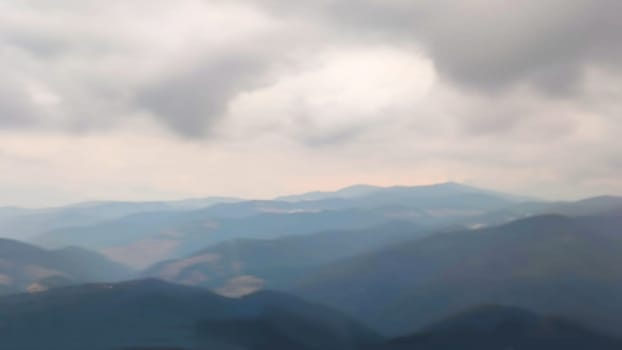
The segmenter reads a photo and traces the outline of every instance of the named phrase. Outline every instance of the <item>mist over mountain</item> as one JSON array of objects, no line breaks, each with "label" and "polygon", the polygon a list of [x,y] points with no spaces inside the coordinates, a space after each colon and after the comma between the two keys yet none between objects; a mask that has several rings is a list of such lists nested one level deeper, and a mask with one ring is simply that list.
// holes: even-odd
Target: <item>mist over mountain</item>
[{"label": "mist over mountain", "polygon": [[11,238],[21,240],[27,240],[51,230],[69,227],[86,226],[139,213],[159,211],[174,212],[207,207],[215,204],[239,201],[238,199],[219,197],[212,198],[180,200],[176,201],[150,202],[132,202],[110,201],[85,202],[61,207],[34,209],[11,207],[0,208],[0,231],[5,238]]},{"label": "mist over mountain", "polygon": [[196,285],[212,288],[222,293],[234,295],[243,294],[260,289],[284,288],[293,278],[310,273],[324,264],[378,249],[396,242],[411,240],[429,234],[427,229],[408,222],[393,222],[360,230],[344,230],[320,232],[311,234],[293,235],[272,239],[237,239],[213,245],[184,258],[159,263],[143,272],[145,276],[156,277],[183,284]]},{"label": "mist over mountain", "polygon": [[[164,211],[139,213],[87,226],[65,227],[51,230],[35,237],[30,241],[49,247],[77,245],[100,252],[112,259],[139,268],[144,268],[159,261],[186,256],[210,245],[238,238],[270,239],[288,235],[308,234],[326,230],[344,230],[361,229],[391,221],[410,221],[423,226],[456,224],[469,218],[482,215],[488,211],[513,205],[518,201],[517,197],[453,183],[425,186],[377,188],[371,192],[348,198],[326,198],[315,200],[289,201],[244,201],[232,203],[220,203],[203,209],[183,211]],[[140,256],[132,253],[139,249],[145,253]]]},{"label": "mist over mountain", "polygon": [[[279,213],[266,213],[236,218],[220,218],[202,210],[183,213],[144,213],[88,227],[77,227],[51,231],[33,240],[43,245],[52,247],[65,245],[69,242],[98,251],[113,259],[135,267],[145,267],[162,260],[186,255],[201,247],[236,238],[272,238],[292,234],[302,234],[331,229],[349,229],[362,228],[382,222],[386,217],[380,212],[353,210],[334,211]],[[137,250],[143,251],[144,255],[133,254]]]},{"label": "mist over mountain", "polygon": [[[486,349],[579,349],[587,347],[608,350],[620,346],[622,307],[618,297],[622,292],[622,200],[617,197],[596,197],[574,202],[540,201],[452,183],[428,186],[396,187],[355,186],[334,192],[318,192],[265,200],[139,204],[90,203],[55,210],[49,215],[51,228],[29,239],[47,248],[11,240],[0,240],[0,324],[0,347],[29,350],[52,344],[52,349],[182,349],[265,350],[277,348],[297,349],[396,350],[407,349],[441,350],[464,346]],[[99,213],[95,222],[53,227],[54,223],[77,213]],[[17,208],[4,208],[0,213],[1,220],[43,214]],[[167,280],[142,279],[119,283],[85,283],[118,281],[150,277]],[[477,307],[483,304],[507,305],[502,307]],[[146,270],[129,269],[123,263]]]}]

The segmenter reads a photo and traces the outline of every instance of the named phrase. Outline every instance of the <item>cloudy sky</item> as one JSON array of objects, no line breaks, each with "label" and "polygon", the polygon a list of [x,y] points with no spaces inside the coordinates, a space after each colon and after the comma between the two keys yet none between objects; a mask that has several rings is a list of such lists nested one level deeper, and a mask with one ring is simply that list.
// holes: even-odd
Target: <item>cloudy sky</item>
[{"label": "cloudy sky", "polygon": [[605,193],[622,195],[622,20],[622,2],[618,0],[296,0],[3,0],[0,11],[0,205],[44,206],[93,199],[149,200],[216,195],[259,197],[317,189],[332,189],[356,183],[387,185],[457,181],[496,189],[544,197],[573,198]]}]

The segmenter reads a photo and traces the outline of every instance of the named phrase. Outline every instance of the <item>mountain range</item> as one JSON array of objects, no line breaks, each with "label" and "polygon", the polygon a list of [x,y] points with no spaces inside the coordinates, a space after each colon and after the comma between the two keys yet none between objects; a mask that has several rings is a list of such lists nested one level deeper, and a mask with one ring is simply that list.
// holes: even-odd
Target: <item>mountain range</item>
[{"label": "mountain range", "polygon": [[24,350],[54,349],[129,350],[270,350],[274,349],[307,350],[446,350],[454,349],[577,350],[583,349],[604,350],[620,349],[622,340],[593,331],[576,322],[553,316],[544,316],[519,308],[494,305],[483,305],[467,309],[429,326],[423,331],[394,338],[384,338],[367,327],[332,309],[307,302],[287,294],[275,292],[261,292],[235,299],[223,297],[204,289],[175,285],[156,280],[149,279],[112,284],[91,284],[60,288],[34,294],[22,294],[0,298],[0,346],[7,349]]},{"label": "mountain range", "polygon": [[558,215],[546,215],[519,220],[505,225],[477,230],[438,234],[329,264],[312,274],[304,276],[292,283],[292,291],[306,298],[336,307],[388,334],[400,334],[421,328],[470,306],[486,303],[493,303],[520,307],[582,320],[593,328],[622,335],[622,303],[619,297],[622,291],[622,237],[619,230],[622,225],[622,215],[614,215],[572,218]]},{"label": "mountain range", "polygon": [[353,186],[333,192],[316,192],[280,197],[273,200],[201,199],[171,202],[94,202],[49,209],[0,208],[0,228],[6,237],[19,237],[27,242],[0,238],[0,348],[29,350],[51,345],[53,349],[151,350],[176,349],[341,349],[364,350],[407,349],[440,350],[459,347],[489,349],[582,349],[611,349],[619,347],[618,337],[622,336],[622,241],[622,197],[605,196],[565,202],[537,200],[451,183],[430,186],[400,187]]},{"label": "mountain range", "polygon": [[[53,228],[30,239],[33,243],[49,247],[76,245],[100,252],[112,259],[137,268],[143,268],[162,260],[183,257],[196,252],[203,247],[238,238],[268,239],[291,235],[307,234],[328,230],[346,230],[361,229],[391,221],[410,221],[422,226],[458,224],[465,220],[483,215],[489,211],[515,205],[521,198],[453,183],[426,186],[375,188],[342,198],[338,194],[349,190],[337,191],[336,197],[324,197],[314,200],[277,200],[245,201],[215,204],[201,209],[177,211],[166,210],[141,212],[89,225]],[[137,250],[146,251],[143,255],[132,254]]]}]

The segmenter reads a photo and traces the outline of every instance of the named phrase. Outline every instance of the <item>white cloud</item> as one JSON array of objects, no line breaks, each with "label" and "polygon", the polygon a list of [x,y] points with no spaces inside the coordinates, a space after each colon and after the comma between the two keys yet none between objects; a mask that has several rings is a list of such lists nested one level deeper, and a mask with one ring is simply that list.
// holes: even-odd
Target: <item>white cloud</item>
[{"label": "white cloud", "polygon": [[272,85],[239,95],[232,103],[225,130],[231,132],[237,132],[244,138],[263,133],[283,133],[312,144],[333,143],[343,143],[350,136],[356,136],[367,129],[376,129],[404,118],[405,111],[410,111],[425,98],[435,81],[434,71],[431,62],[416,53],[388,47],[365,47],[361,48],[341,48],[322,53],[305,63],[305,69],[283,77]]}]

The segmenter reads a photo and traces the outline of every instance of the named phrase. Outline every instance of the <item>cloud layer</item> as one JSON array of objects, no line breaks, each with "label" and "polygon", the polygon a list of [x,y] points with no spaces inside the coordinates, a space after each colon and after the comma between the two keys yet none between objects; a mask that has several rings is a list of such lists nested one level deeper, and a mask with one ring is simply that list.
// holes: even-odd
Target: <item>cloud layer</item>
[{"label": "cloud layer", "polygon": [[[497,1],[315,0],[181,0],[173,3],[162,0],[7,0],[0,5],[0,186],[7,194],[6,204],[40,205],[113,196],[131,199],[219,194],[259,196],[317,188],[332,188],[355,182],[392,183],[424,183],[447,180],[465,181],[480,185],[549,196],[573,197],[599,193],[622,193],[620,150],[622,81],[621,2],[613,0],[530,0],[503,4]],[[51,174],[42,180],[37,173]]]}]

